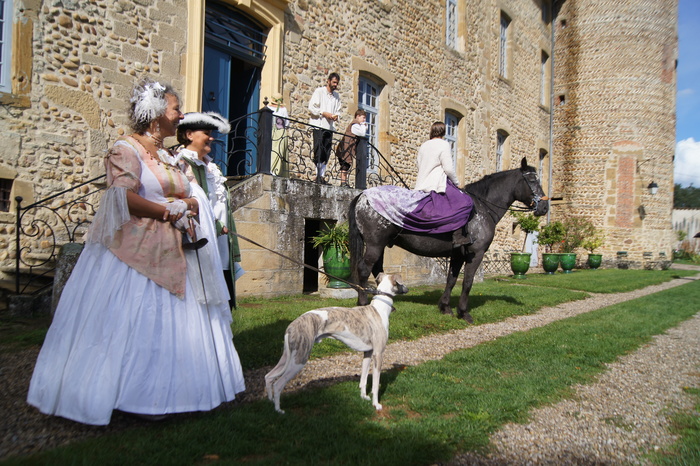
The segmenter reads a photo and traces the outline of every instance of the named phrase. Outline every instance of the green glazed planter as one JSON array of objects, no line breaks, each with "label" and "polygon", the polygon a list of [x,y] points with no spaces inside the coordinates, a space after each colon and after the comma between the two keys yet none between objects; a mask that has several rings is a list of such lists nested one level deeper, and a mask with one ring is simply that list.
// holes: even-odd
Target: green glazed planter
[{"label": "green glazed planter", "polygon": [[[338,278],[347,280],[351,276],[350,258],[334,247],[328,247],[323,254],[323,259],[325,272]],[[350,286],[342,281],[329,277],[328,288],[350,288]]]},{"label": "green glazed planter", "polygon": [[560,261],[561,267],[565,273],[571,273],[576,264],[576,253],[560,253]]},{"label": "green glazed planter", "polygon": [[542,253],[542,266],[546,274],[554,274],[559,266],[559,253]]},{"label": "green glazed planter", "polygon": [[514,274],[513,278],[519,279],[526,278],[525,275],[529,268],[531,257],[531,253],[511,253],[511,268]]},{"label": "green glazed planter", "polygon": [[589,254],[588,256],[588,260],[587,262],[590,269],[598,269],[600,266],[602,262],[602,254]]}]

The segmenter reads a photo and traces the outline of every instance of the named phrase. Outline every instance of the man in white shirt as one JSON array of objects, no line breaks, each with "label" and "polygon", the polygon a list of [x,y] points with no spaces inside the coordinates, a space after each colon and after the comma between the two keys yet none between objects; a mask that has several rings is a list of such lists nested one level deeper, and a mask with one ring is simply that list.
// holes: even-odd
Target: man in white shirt
[{"label": "man in white shirt", "polygon": [[317,171],[317,176],[315,182],[323,184],[328,184],[324,179],[327,164],[331,150],[332,144],[332,133],[335,129],[334,124],[338,119],[338,115],[340,111],[341,105],[338,92],[336,90],[339,84],[340,78],[338,73],[333,72],[328,77],[326,85],[318,88],[314,91],[308,106],[311,117],[310,124],[318,127],[313,130],[313,160],[316,165]]}]

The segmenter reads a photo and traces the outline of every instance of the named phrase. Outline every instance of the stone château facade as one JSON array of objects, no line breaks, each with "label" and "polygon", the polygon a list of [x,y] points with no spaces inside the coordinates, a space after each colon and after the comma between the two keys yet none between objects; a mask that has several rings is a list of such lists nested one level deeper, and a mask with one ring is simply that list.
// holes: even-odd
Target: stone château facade
[{"label": "stone ch\u00e2teau facade", "polygon": [[[624,249],[632,258],[646,251],[671,253],[674,238],[671,225],[673,150],[675,139],[675,66],[677,55],[677,0],[429,0],[418,2],[399,0],[123,0],[1,0],[0,4],[13,10],[2,27],[11,34],[6,46],[10,61],[1,63],[0,126],[5,142],[0,147],[0,177],[4,212],[0,212],[0,266],[5,279],[15,260],[15,196],[22,196],[23,206],[103,174],[102,158],[111,141],[124,132],[129,91],[135,79],[145,74],[171,82],[181,93],[185,111],[207,109],[207,67],[211,62],[209,22],[256,30],[265,48],[262,56],[248,57],[232,50],[231,83],[250,68],[256,87],[249,106],[260,107],[264,98],[281,91],[292,118],[306,121],[308,98],[332,70],[341,73],[342,128],[360,105],[374,112],[373,143],[410,184],[415,178],[415,156],[433,121],[451,119],[459,180],[464,184],[492,172],[518,166],[523,157],[539,169],[544,187],[553,199],[551,219],[584,215],[606,231],[605,255]],[[238,230],[299,258],[305,236],[304,219],[331,220],[342,215],[347,196],[331,196],[318,206],[289,211],[291,193],[303,191],[292,182],[260,180],[240,193],[260,192],[249,204],[237,204]],[[239,292],[269,295],[300,292],[301,271],[275,260],[263,260],[261,251],[244,245],[243,266],[248,272],[240,281]],[[508,216],[500,223],[493,250],[519,250],[522,237]],[[46,228],[21,243],[39,257],[50,242]],[[401,271],[431,273],[412,259],[403,259]],[[75,215],[91,218],[90,201],[74,207]],[[653,181],[660,186],[653,197],[645,188]],[[97,186],[92,182],[79,189],[88,194]],[[231,86],[231,94],[243,93],[241,86]],[[234,22],[223,23],[228,14]]]}]

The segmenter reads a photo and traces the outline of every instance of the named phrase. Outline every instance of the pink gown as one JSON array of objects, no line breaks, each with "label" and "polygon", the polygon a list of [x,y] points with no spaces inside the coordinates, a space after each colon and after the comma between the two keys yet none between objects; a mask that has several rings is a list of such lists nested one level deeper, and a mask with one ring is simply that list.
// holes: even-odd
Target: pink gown
[{"label": "pink gown", "polygon": [[182,235],[168,223],[130,216],[126,203],[126,189],[132,190],[149,200],[162,203],[172,199],[193,196],[199,200],[200,216],[214,216],[203,192],[198,186],[191,186],[179,170],[153,160],[135,139],[125,138],[117,142],[106,161],[109,188],[104,194],[85,247],[65,287],[37,361],[26,400],[42,412],[93,425],[108,425],[113,409],[151,415],[210,410],[245,390],[241,365],[232,340],[232,320],[225,283],[220,273],[221,266],[211,221],[202,220],[200,233],[212,239],[199,253],[207,269],[216,270],[218,274],[203,273],[207,301],[203,297],[200,275],[192,252],[183,252],[179,244]]}]

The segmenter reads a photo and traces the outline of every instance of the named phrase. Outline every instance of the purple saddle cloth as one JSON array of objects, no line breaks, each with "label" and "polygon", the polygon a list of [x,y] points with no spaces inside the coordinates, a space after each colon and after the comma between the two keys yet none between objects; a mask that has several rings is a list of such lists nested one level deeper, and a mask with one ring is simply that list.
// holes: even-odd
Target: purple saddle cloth
[{"label": "purple saddle cloth", "polygon": [[467,222],[473,208],[473,202],[470,196],[458,188],[448,179],[445,193],[437,193],[433,191],[429,193],[392,186],[381,186],[368,189],[363,192],[373,209],[390,222],[400,227],[410,231],[433,234],[452,232],[464,226]]}]

